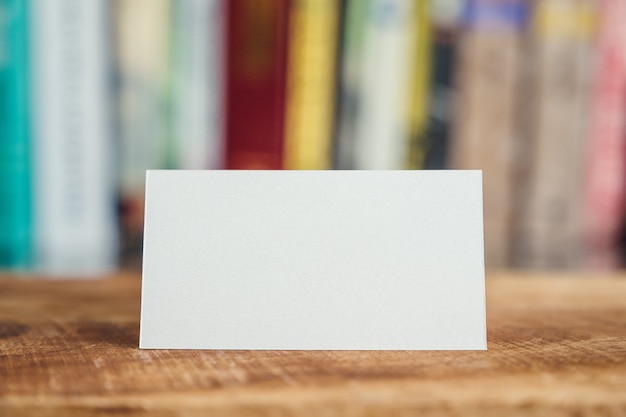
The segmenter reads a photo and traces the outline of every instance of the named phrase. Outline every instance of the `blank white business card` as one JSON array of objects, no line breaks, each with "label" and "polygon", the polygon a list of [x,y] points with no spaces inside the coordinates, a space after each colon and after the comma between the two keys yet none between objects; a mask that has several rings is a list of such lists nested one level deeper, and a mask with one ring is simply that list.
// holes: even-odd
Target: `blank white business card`
[{"label": "blank white business card", "polygon": [[392,350],[486,350],[482,198],[481,171],[148,171],[147,178],[141,315],[140,348],[153,349]]}]

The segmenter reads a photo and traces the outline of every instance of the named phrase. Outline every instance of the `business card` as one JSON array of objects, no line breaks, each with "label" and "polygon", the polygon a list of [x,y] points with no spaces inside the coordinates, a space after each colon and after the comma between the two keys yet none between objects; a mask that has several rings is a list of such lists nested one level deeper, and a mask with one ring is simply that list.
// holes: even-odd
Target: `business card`
[{"label": "business card", "polygon": [[483,350],[486,346],[482,189],[481,171],[156,171],[147,172],[140,341],[140,349],[341,350]]}]

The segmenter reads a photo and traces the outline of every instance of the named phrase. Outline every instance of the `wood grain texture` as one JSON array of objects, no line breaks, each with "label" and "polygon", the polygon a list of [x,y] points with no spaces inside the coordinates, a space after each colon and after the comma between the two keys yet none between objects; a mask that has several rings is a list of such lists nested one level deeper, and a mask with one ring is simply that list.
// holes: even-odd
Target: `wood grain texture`
[{"label": "wood grain texture", "polygon": [[526,415],[555,416],[626,415],[626,277],[560,276],[500,273],[490,275],[487,284],[488,328],[489,350],[472,352],[390,351],[155,351],[138,349],[140,290],[140,278],[123,274],[108,280],[83,282],[0,279],[0,416],[54,415],[71,416],[204,416],[208,414],[226,416],[342,416],[474,415],[479,416]]}]

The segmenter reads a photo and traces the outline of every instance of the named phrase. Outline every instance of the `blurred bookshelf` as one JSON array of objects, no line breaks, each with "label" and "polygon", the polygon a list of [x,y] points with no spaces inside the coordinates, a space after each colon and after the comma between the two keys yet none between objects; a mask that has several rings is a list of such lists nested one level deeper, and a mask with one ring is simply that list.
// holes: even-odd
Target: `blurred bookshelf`
[{"label": "blurred bookshelf", "polygon": [[608,270],[622,268],[626,243],[624,203],[626,175],[626,2],[617,0],[0,0],[0,270],[50,276],[104,276],[123,268],[138,269],[141,261],[145,169],[482,169],[484,185],[485,261],[488,268]]}]

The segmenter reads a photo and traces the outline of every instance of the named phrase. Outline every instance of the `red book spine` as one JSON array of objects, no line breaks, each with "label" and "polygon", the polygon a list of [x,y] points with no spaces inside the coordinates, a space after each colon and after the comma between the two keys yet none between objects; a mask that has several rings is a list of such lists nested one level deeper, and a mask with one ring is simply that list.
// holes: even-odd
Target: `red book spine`
[{"label": "red book spine", "polygon": [[228,0],[227,5],[226,57],[226,92],[225,96],[226,126],[225,166],[230,169],[282,169],[286,81],[287,47],[289,0]]}]

